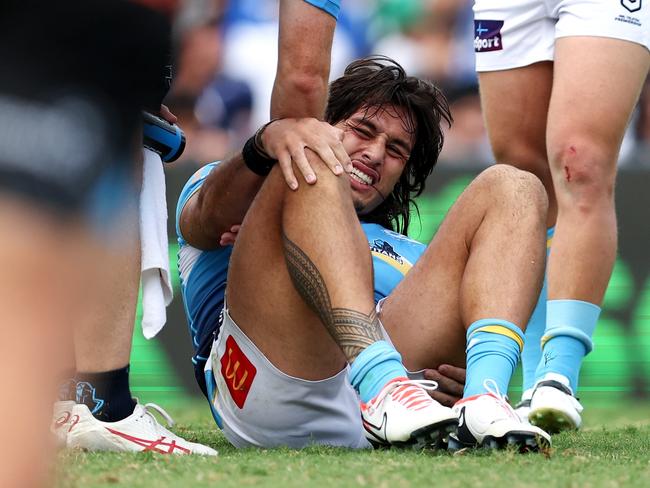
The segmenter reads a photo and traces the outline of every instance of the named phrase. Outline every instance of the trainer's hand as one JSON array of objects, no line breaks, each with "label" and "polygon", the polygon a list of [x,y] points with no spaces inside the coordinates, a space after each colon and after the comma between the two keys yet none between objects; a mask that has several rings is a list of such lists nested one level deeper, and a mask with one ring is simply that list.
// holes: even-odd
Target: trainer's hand
[{"label": "trainer's hand", "polygon": [[176,123],[178,119],[177,118],[170,110],[166,105],[162,104],[161,103],[159,114],[163,119],[172,124]]},{"label": "trainer's hand", "polygon": [[220,246],[224,247],[228,245],[234,245],[239,231],[242,224],[232,225],[229,232],[225,232],[221,235],[220,240]]},{"label": "trainer's hand", "polygon": [[430,392],[431,397],[443,405],[450,407],[462,398],[464,385],[466,378],[466,369],[445,364],[441,364],[437,369],[425,369],[423,373],[425,379],[430,380],[435,380],[438,384],[438,389]]},{"label": "trainer's hand", "polygon": [[275,121],[268,125],[261,135],[261,144],[270,157],[277,159],[285,179],[290,188],[294,190],[298,188],[298,182],[293,170],[292,162],[296,165],[307,183],[312,184],[316,182],[316,174],[306,158],[305,150],[309,149],[317,154],[332,171],[335,175],[341,175],[344,171],[351,172],[352,166],[351,161],[342,144],[344,131],[327,123],[314,118],[293,119],[289,118]]}]

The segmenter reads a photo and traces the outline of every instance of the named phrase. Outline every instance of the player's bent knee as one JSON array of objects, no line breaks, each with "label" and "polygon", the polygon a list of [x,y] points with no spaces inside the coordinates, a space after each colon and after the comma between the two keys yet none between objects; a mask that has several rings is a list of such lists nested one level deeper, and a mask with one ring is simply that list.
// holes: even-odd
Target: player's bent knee
[{"label": "player's bent knee", "polygon": [[538,177],[531,172],[519,169],[509,165],[499,164],[486,169],[479,177],[485,180],[485,182],[489,187],[492,194],[497,193],[502,197],[501,199],[509,205],[521,211],[526,210],[532,212],[544,219],[548,210],[548,198],[544,186]]},{"label": "player's bent knee", "polygon": [[549,208],[549,200],[547,192],[544,185],[536,175],[526,171],[521,171],[520,178],[522,182],[525,201],[534,208],[537,213],[543,220],[545,223]]},{"label": "player's bent knee", "polygon": [[515,187],[530,187],[532,191],[544,190],[540,180],[536,175],[529,171],[517,168],[508,164],[496,164],[484,170],[478,177],[488,180],[488,184],[498,187],[504,187],[504,189]]},{"label": "player's bent knee", "polygon": [[[334,174],[331,168],[319,157],[314,153],[310,151],[307,151],[307,157],[309,162],[317,177],[317,184],[319,182],[340,187],[349,192],[350,188],[350,182],[348,174],[344,172],[338,175]],[[294,166],[294,171],[298,170]]]},{"label": "player's bent knee", "polygon": [[[335,175],[329,167],[318,157],[314,154],[310,154],[308,158],[309,163],[317,178],[315,183],[310,184],[305,181],[301,172],[294,163],[293,170],[298,180],[299,185],[297,190],[290,190],[287,184],[283,183],[286,189],[285,195],[290,198],[303,193],[308,193],[313,196],[316,195],[324,200],[331,201],[338,201],[338,199],[346,197],[349,198],[351,194],[349,176],[344,172],[340,175]],[[278,172],[280,178],[284,181],[284,177],[281,172]],[[277,169],[275,167],[271,174]]]}]

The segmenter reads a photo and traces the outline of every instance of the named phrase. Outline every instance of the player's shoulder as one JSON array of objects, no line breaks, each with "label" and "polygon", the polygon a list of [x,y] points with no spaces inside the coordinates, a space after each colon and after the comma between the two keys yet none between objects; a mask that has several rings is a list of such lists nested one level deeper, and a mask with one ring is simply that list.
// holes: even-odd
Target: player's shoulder
[{"label": "player's shoulder", "polygon": [[200,189],[203,183],[212,170],[220,164],[220,160],[206,164],[198,169],[188,180],[185,184],[179,196],[176,208],[176,230],[179,237],[181,237],[180,226],[180,219],[183,209],[192,196]]},{"label": "player's shoulder", "polygon": [[179,201],[185,203],[201,186],[212,170],[220,164],[220,160],[203,165],[196,171],[192,175],[185,184],[180,194]]},{"label": "player's shoulder", "polygon": [[192,175],[188,180],[186,186],[195,184],[205,179],[213,169],[219,165],[222,161],[217,161],[209,163],[202,166],[196,171]]}]

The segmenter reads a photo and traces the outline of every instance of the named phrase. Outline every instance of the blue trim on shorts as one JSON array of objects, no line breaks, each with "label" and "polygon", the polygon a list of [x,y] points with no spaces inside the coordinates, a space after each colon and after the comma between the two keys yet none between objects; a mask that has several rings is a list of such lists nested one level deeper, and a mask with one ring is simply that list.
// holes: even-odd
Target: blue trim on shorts
[{"label": "blue trim on shorts", "polygon": [[213,404],[213,399],[215,396],[216,387],[216,383],[212,370],[204,371],[205,378],[205,382],[207,387],[207,397],[211,412],[214,419],[218,427],[223,430],[223,422],[221,418],[217,412]]}]

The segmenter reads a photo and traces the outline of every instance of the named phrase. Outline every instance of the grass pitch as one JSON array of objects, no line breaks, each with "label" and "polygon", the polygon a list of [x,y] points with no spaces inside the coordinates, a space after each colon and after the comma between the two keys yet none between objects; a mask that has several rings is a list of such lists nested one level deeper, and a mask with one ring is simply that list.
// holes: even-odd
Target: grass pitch
[{"label": "grass pitch", "polygon": [[234,487],[255,486],[283,487],[323,486],[330,488],[341,486],[396,487],[422,486],[511,488],[516,487],[650,487],[650,405],[623,404],[618,407],[586,407],[584,430],[553,436],[553,449],[545,454],[517,454],[511,451],[465,451],[454,455],[444,452],[416,452],[395,450],[375,451],[354,451],[332,448],[314,447],[298,451],[286,449],[259,450],[255,449],[237,450],[231,447],[213,423],[206,404],[196,401],[168,409],[178,422],[174,430],[188,439],[208,444],[220,451],[217,458],[194,456],[167,456],[155,454],[89,453],[71,450],[61,453],[58,464],[57,487],[122,486],[126,487],[201,486]]}]

